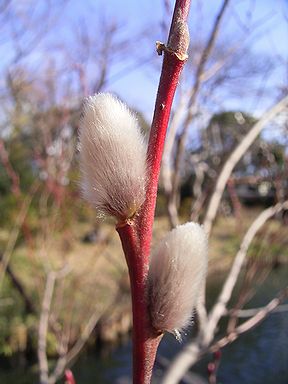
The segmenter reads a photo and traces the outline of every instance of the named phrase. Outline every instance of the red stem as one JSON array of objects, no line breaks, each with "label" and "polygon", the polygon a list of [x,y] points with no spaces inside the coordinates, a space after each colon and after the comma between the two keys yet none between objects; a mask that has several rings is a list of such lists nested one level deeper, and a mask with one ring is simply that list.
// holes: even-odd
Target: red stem
[{"label": "red stem", "polygon": [[161,336],[155,334],[151,326],[147,308],[146,291],[146,284],[148,269],[148,265],[143,262],[142,254],[137,236],[135,225],[126,225],[117,229],[120,237],[128,266],[131,285],[132,308],[133,318],[133,383],[145,384],[149,384],[151,378],[153,366],[157,349]]},{"label": "red stem", "polygon": [[128,266],[131,285],[133,321],[133,384],[149,384],[157,350],[162,335],[156,334],[151,325],[148,308],[147,291],[147,277],[149,266],[149,259],[158,183],[161,162],[164,144],[172,103],[181,72],[186,61],[185,57],[189,41],[188,33],[185,28],[191,0],[176,0],[167,47],[163,45],[161,48],[164,52],[164,57],[149,140],[147,154],[147,160],[149,165],[146,198],[139,215],[135,218],[133,223],[117,228],[122,244]]},{"label": "red stem", "polygon": [[150,251],[150,246],[152,235],[152,231],[157,194],[158,183],[162,156],[166,134],[168,124],[171,110],[172,103],[179,78],[181,72],[185,62],[180,60],[175,56],[165,51],[162,70],[155,107],[154,115],[149,140],[147,156],[149,167],[148,186],[147,184],[146,200],[143,206],[139,220],[140,223],[139,228],[139,235],[144,255],[149,255]]},{"label": "red stem", "polygon": [[74,376],[71,370],[67,369],[66,371],[65,369],[65,384],[76,384],[74,377]]}]

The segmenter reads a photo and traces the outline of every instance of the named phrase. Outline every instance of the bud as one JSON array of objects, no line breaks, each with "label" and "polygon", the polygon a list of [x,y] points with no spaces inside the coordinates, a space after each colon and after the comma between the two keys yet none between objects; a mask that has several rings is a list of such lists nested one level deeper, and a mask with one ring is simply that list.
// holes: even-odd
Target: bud
[{"label": "bud", "polygon": [[149,273],[149,302],[152,325],[155,330],[162,333],[166,331],[174,333],[179,338],[180,332],[191,323],[194,308],[197,302],[202,284],[205,278],[207,269],[207,238],[202,227],[199,224],[190,222],[177,227],[167,234],[165,238],[161,241],[151,258]]},{"label": "bud", "polygon": [[100,216],[110,215],[115,216],[121,224],[134,216],[144,201],[145,197],[146,167],[146,144],[136,118],[122,102],[110,94],[101,93],[87,98],[84,104],[83,115],[80,124],[80,166],[82,174],[82,185],[84,197],[97,209]]},{"label": "bud", "polygon": [[71,370],[67,369],[66,371],[65,369],[65,384],[76,384],[74,377],[74,376]]}]

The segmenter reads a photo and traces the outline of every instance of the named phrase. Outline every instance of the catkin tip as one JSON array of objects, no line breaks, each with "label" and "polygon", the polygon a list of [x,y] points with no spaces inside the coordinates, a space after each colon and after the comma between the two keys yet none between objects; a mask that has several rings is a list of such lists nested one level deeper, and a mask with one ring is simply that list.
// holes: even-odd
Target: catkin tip
[{"label": "catkin tip", "polygon": [[167,234],[153,253],[151,259],[148,280],[150,316],[153,328],[159,332],[167,331],[175,334],[177,339],[181,339],[181,332],[191,323],[193,315],[193,310],[197,302],[202,284],[204,283],[207,267],[207,237],[203,229],[199,224],[190,222],[177,227]]},{"label": "catkin tip", "polygon": [[123,222],[135,216],[145,199],[146,179],[146,143],[136,118],[124,103],[109,93],[101,93],[87,98],[84,103],[79,133],[80,149],[80,168],[82,176],[82,187],[84,198],[90,202],[97,210],[99,215],[106,216],[115,216],[118,222]]}]

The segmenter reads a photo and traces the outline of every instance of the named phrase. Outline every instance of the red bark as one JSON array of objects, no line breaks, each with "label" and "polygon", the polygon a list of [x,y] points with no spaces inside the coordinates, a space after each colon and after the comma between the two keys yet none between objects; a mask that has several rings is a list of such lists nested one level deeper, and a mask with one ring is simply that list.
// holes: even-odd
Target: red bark
[{"label": "red bark", "polygon": [[138,216],[132,221],[123,226],[117,228],[122,244],[128,266],[131,285],[133,320],[133,384],[149,384],[157,350],[162,335],[157,334],[153,329],[150,321],[147,294],[147,278],[149,267],[149,260],[158,184],[162,156],[165,138],[174,96],[181,72],[186,61],[189,38],[186,22],[190,6],[190,0],[176,0],[167,47],[163,44],[159,44],[158,53],[164,52],[164,57],[149,140],[147,154],[148,168],[148,175],[146,199]]}]

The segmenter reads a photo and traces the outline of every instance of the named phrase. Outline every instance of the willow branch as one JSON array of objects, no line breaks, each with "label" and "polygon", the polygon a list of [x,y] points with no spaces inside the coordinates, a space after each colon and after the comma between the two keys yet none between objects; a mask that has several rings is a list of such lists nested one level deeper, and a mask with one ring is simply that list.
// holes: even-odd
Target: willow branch
[{"label": "willow branch", "polygon": [[[237,317],[240,318],[244,318],[251,317],[258,313],[260,311],[266,307],[260,307],[258,308],[253,308],[245,309],[241,309],[237,311]],[[288,310],[288,304],[282,304],[284,305],[280,305],[273,310],[274,313],[278,313],[287,312]],[[228,315],[228,312],[227,313]]]},{"label": "willow branch", "polygon": [[215,332],[218,323],[220,319],[225,313],[227,308],[227,304],[231,297],[232,293],[237,281],[242,267],[246,257],[250,245],[257,233],[269,219],[273,217],[276,213],[288,207],[288,200],[282,204],[278,204],[263,211],[256,219],[249,228],[244,237],[239,250],[235,258],[231,269],[227,277],[216,303],[213,307],[210,313],[209,318],[209,323],[205,333],[204,339],[206,344],[210,343]]},{"label": "willow branch", "polygon": [[268,317],[267,316],[277,309],[277,308],[288,296],[288,287],[286,287],[274,298],[264,307],[257,311],[255,315],[237,327],[236,326],[235,330],[219,340],[215,343],[209,348],[209,352],[214,352],[220,349],[236,340],[240,335],[254,328],[264,320]]},{"label": "willow branch", "polygon": [[65,355],[60,357],[57,362],[53,372],[49,377],[49,384],[54,384],[64,373],[65,368],[71,364],[72,362],[81,351],[89,338],[95,327],[100,317],[99,313],[93,313],[86,325],[80,337],[69,351]]},{"label": "willow branch", "polygon": [[274,118],[287,107],[288,103],[288,95],[280,101],[275,105],[267,112],[258,121],[249,131],[243,139],[233,151],[225,163],[218,177],[214,191],[210,199],[204,221],[204,227],[207,234],[210,234],[213,222],[216,216],[218,209],[225,187],[230,176],[234,168],[241,158],[252,144],[260,133],[267,125],[270,121]]},{"label": "willow branch", "polygon": [[11,231],[7,245],[4,251],[1,259],[0,272],[0,291],[2,286],[5,273],[7,268],[9,264],[10,259],[13,252],[22,227],[28,212],[33,197],[39,186],[37,181],[32,187],[29,194],[24,200],[21,206],[20,211],[16,219],[15,225],[13,227]]},{"label": "willow branch", "polygon": [[196,71],[195,80],[191,96],[188,104],[189,112],[187,115],[183,124],[183,129],[177,145],[175,163],[174,174],[172,182],[173,187],[171,197],[169,203],[176,205],[177,196],[179,183],[180,183],[180,171],[182,163],[189,130],[189,127],[194,115],[194,108],[197,98],[201,83],[202,76],[205,69],[205,66],[215,44],[222,20],[226,10],[229,4],[229,0],[224,0],[224,1],[216,18],[212,29],[206,45],[202,53],[199,64]]},{"label": "willow branch", "polygon": [[49,371],[47,353],[46,354],[47,340],[48,326],[49,316],[51,305],[55,284],[56,276],[55,272],[52,271],[48,273],[42,304],[42,308],[40,317],[39,321],[38,336],[38,357],[40,373],[40,384],[49,384]]},{"label": "willow branch", "polygon": [[282,204],[278,204],[273,207],[271,207],[261,213],[252,224],[246,233],[244,237],[231,269],[228,275],[218,299],[211,311],[209,315],[208,320],[202,330],[198,335],[197,338],[187,344],[170,365],[168,370],[165,374],[163,381],[163,384],[174,384],[178,383],[191,366],[199,360],[199,358],[209,350],[209,345],[213,340],[218,323],[221,317],[225,315],[227,312],[226,306],[230,298],[246,256],[249,246],[257,233],[269,218],[273,217],[276,213],[288,208],[288,200]]},{"label": "willow branch", "polygon": [[157,348],[161,338],[153,329],[150,322],[146,293],[146,285],[149,266],[149,259],[155,208],[160,167],[164,144],[172,103],[181,72],[186,61],[189,42],[189,36],[187,24],[187,19],[190,6],[190,0],[176,0],[168,41],[167,45],[157,42],[157,51],[159,55],[164,54],[164,57],[149,140],[147,153],[148,171],[147,180],[146,199],[141,209],[139,216],[135,217],[133,222],[117,228],[122,244],[128,266],[131,284],[133,323],[133,384],[146,384],[150,383]]}]

